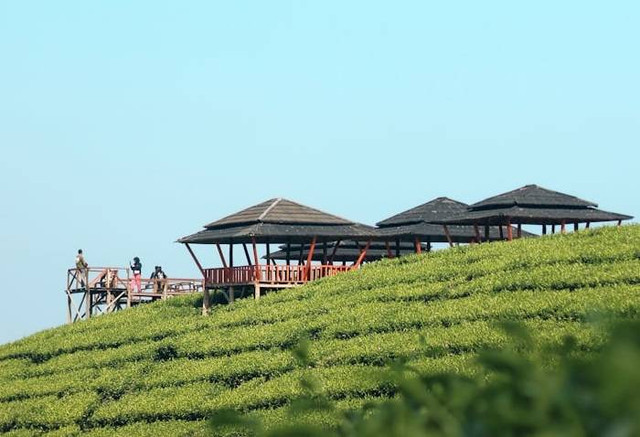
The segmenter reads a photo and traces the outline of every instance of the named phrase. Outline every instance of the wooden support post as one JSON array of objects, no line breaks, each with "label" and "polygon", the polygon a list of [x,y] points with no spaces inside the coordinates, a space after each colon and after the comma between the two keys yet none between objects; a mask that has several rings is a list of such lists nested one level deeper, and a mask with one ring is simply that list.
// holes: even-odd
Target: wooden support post
[{"label": "wooden support post", "polygon": [[427,252],[431,252],[432,248],[431,237],[429,237],[427,241]]},{"label": "wooden support post", "polygon": [[[126,268],[127,278],[125,285],[126,290],[127,294],[127,308],[131,308],[132,304],[131,288],[130,283],[130,272],[129,268]],[[193,254],[191,251],[187,243],[186,245],[192,255]],[[204,271],[203,273],[203,278],[204,276]]]},{"label": "wooden support post", "polygon": [[503,240],[504,239],[503,226],[501,224],[498,226],[499,232],[499,236],[500,240]]},{"label": "wooden support post", "polygon": [[266,248],[266,254],[267,264],[268,264],[272,261],[271,258],[270,247],[270,243],[267,243],[265,244]]},{"label": "wooden support post", "polygon": [[235,293],[234,287],[232,285],[230,288],[229,286],[228,294],[229,298],[228,301],[230,304],[234,303]]},{"label": "wooden support post", "polygon": [[[203,268],[199,261],[190,247],[188,243],[184,243],[187,249],[197,266],[201,273],[203,277],[205,277],[205,273]],[[127,278],[129,278],[129,270],[127,267]]]},{"label": "wooden support post", "polygon": [[448,242],[450,247],[453,247],[453,242],[450,235],[449,230],[447,226],[448,225],[443,225],[444,231]]},{"label": "wooden support post", "polygon": [[288,242],[286,245],[286,265],[289,266],[290,264],[290,259],[291,243]]},{"label": "wooden support post", "polygon": [[256,282],[254,285],[254,298],[255,300],[259,300],[260,299],[261,289],[260,284]]},{"label": "wooden support post", "polygon": [[305,281],[309,281],[310,274],[311,268],[311,263],[312,261],[317,239],[316,236],[314,236],[311,243],[305,266]]},{"label": "wooden support post", "polygon": [[111,307],[113,296],[109,288],[107,288],[106,291],[106,306],[107,304],[106,311],[108,312],[112,312],[112,307]]},{"label": "wooden support post", "polygon": [[70,271],[68,271],[67,278],[66,295],[67,293],[67,323],[70,323],[69,324],[73,322],[72,307],[73,303],[72,296],[70,290],[71,286],[71,282],[72,280],[70,275]]},{"label": "wooden support post", "polygon": [[586,229],[589,229],[590,227],[590,222],[586,222]]},{"label": "wooden support post", "polygon": [[218,253],[222,262],[223,268],[227,268],[227,264],[223,253],[219,243],[216,243],[216,247],[218,251]]},{"label": "wooden support post", "polygon": [[334,258],[341,243],[341,240],[337,240],[334,245],[329,261],[330,264],[333,265],[334,259]]},{"label": "wooden support post", "polygon": [[[261,280],[261,275],[259,261],[257,250],[257,246],[255,237],[252,237],[252,242],[254,258],[255,268],[255,278],[258,284]],[[258,298],[259,296],[259,286],[257,283],[256,286],[258,290]]]},{"label": "wooden support post", "polygon": [[509,218],[507,221],[507,239],[508,241],[512,241],[513,237],[513,231],[511,223],[511,219]]},{"label": "wooden support post", "polygon": [[69,324],[73,322],[72,308],[73,302],[71,296],[71,295],[67,290],[67,302],[68,306],[67,311],[67,323],[69,323]]},{"label": "wooden support post", "polygon": [[622,222],[622,220],[618,220],[617,225],[617,226],[621,226]]},{"label": "wooden support post", "polygon": [[422,252],[421,242],[419,238],[417,236],[414,241],[415,250],[416,254],[421,254]]},{"label": "wooden support post", "polygon": [[481,238],[479,231],[479,228],[477,224],[475,222],[473,226],[476,242],[480,243],[482,241]]},{"label": "wooden support post", "polygon": [[566,221],[564,220],[562,220],[561,225],[561,233],[564,234],[566,230]]},{"label": "wooden support post", "polygon": [[387,240],[387,242],[385,242],[385,246],[387,251],[387,257],[389,258],[393,258],[393,254],[391,250],[390,244]]},{"label": "wooden support post", "polygon": [[396,257],[400,257],[401,255],[400,239],[398,237],[395,242],[396,244]]},{"label": "wooden support post", "polygon": [[364,259],[370,246],[371,242],[372,241],[367,241],[365,248],[363,249],[358,258],[356,262],[354,263],[353,268],[357,268],[360,266]]},{"label": "wooden support post", "polygon": [[488,224],[485,224],[484,229],[484,238],[486,242],[490,241],[490,228]]},{"label": "wooden support post", "polygon": [[231,242],[229,245],[229,266],[231,269],[234,265],[234,261],[233,256],[234,256],[233,251],[233,245]]},{"label": "wooden support post", "polygon": [[542,235],[546,235],[547,233],[547,226],[548,225],[544,224],[542,226]]},{"label": "wooden support post", "polygon": [[576,222],[574,224],[574,232],[580,231],[579,230],[579,224],[580,223]]},{"label": "wooden support post", "polygon": [[89,284],[88,277],[88,269],[84,269],[83,273],[85,286],[86,300],[85,299],[86,307],[86,315],[85,313],[87,319],[90,319],[93,305],[93,301],[91,291],[91,285]]},{"label": "wooden support post", "polygon": [[521,238],[522,236],[522,227],[521,223],[518,223],[517,228],[517,238]]},{"label": "wooden support post", "polygon": [[326,240],[324,243],[323,241],[323,252],[322,265],[327,265],[328,256],[327,252],[328,252],[327,244]]},{"label": "wooden support post", "polygon": [[207,289],[203,281],[202,285],[203,287],[203,300],[202,315],[205,316],[209,315],[210,305],[210,294],[209,289]]},{"label": "wooden support post", "polygon": [[242,244],[243,248],[246,258],[247,262],[249,266],[252,266],[252,263],[251,258],[249,254],[248,247],[247,249],[246,243],[244,243]]}]

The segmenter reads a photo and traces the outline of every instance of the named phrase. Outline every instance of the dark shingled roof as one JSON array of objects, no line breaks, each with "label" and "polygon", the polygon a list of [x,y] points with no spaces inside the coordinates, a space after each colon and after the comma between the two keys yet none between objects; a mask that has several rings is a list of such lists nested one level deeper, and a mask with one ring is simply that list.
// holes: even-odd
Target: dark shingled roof
[{"label": "dark shingled roof", "polygon": [[439,197],[428,202],[400,213],[379,222],[376,225],[380,227],[384,227],[404,225],[419,223],[423,222],[427,223],[431,223],[435,220],[447,218],[465,211],[468,205],[464,203],[445,197]]},{"label": "dark shingled roof", "polygon": [[354,222],[284,199],[272,199],[209,224],[201,231],[177,240],[181,243],[206,244],[221,243],[227,244],[236,243],[250,243],[254,239],[259,243],[280,243],[293,242],[303,243],[308,242],[315,236],[319,242],[345,239],[366,240],[377,237],[377,232],[375,228]]},{"label": "dark shingled roof", "polygon": [[505,224],[509,222],[516,224],[536,224],[540,225],[549,224],[599,222],[625,220],[631,219],[631,216],[603,211],[596,208],[597,204],[565,194],[543,188],[536,185],[528,185],[518,189],[483,200],[469,206],[467,211],[448,218],[435,221],[439,223],[457,225],[468,225],[472,224],[487,225]]},{"label": "dark shingled roof", "polygon": [[[442,225],[433,223],[463,214],[468,211],[468,205],[462,202],[445,197],[439,197],[428,202],[393,216],[377,223],[379,233],[382,239],[391,239],[412,240],[419,237],[422,241],[437,242],[448,242]],[[475,229],[471,226],[448,226],[451,240],[458,243],[468,243],[476,238]],[[502,238],[497,227],[490,228],[489,240],[500,240],[506,238],[506,228]],[[524,231],[521,236],[528,237],[535,235]],[[480,234],[483,240],[485,239],[484,229],[480,229]]]},{"label": "dark shingled roof", "polygon": [[580,208],[531,208],[514,206],[512,207],[486,210],[470,211],[459,216],[442,221],[442,223],[461,224],[491,224],[489,225],[504,224],[508,218],[512,223],[529,224],[561,224],[563,221],[568,224],[573,223],[598,222],[628,220],[634,217],[626,215],[609,212],[590,207]]},{"label": "dark shingled roof", "polygon": [[326,225],[349,225],[354,223],[352,221],[282,198],[275,198],[250,207],[211,223],[204,226],[209,229],[258,223],[285,224],[303,224]]},{"label": "dark shingled roof", "polygon": [[537,207],[566,207],[570,208],[579,207],[597,207],[597,204],[570,195],[546,189],[537,185],[532,184],[501,194],[491,197],[470,205],[472,210],[514,206]]}]

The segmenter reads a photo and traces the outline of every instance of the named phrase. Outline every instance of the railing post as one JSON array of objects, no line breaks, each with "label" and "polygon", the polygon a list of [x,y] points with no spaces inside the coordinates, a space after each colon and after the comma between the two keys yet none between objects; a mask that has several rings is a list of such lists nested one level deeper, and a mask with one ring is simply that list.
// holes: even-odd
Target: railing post
[{"label": "railing post", "polygon": [[86,298],[85,304],[86,304],[86,312],[85,316],[87,320],[91,317],[92,305],[92,297],[91,292],[90,285],[88,281],[88,268],[86,268],[81,272],[84,277],[85,288]]},{"label": "railing post", "polygon": [[132,300],[130,282],[130,275],[129,268],[126,268],[127,278],[126,282],[127,298],[127,308],[130,308],[132,305]]}]

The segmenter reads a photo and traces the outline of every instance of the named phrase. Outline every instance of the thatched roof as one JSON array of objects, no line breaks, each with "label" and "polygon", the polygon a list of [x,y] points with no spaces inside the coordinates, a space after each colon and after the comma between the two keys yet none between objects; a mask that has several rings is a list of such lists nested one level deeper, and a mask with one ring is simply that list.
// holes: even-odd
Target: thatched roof
[{"label": "thatched roof", "polygon": [[536,185],[527,185],[518,189],[501,194],[470,205],[467,211],[445,219],[437,220],[437,223],[461,225],[477,224],[484,225],[491,225],[511,223],[524,224],[549,224],[599,222],[625,220],[631,219],[631,216],[603,211],[596,208],[597,204],[573,196],[543,188]]},{"label": "thatched roof", "polygon": [[439,197],[428,202],[400,213],[381,221],[376,224],[379,227],[384,227],[405,225],[419,223],[432,223],[436,220],[448,218],[452,216],[466,211],[468,205],[464,203],[445,197]]},{"label": "thatched roof", "polygon": [[217,221],[207,224],[204,230],[177,240],[181,243],[205,244],[222,243],[226,244],[237,243],[249,243],[254,240],[259,243],[301,243],[308,242],[315,236],[319,242],[345,239],[360,240],[368,240],[377,236],[377,231],[373,227],[361,224],[308,207],[286,199],[279,198],[270,200],[248,208]]}]

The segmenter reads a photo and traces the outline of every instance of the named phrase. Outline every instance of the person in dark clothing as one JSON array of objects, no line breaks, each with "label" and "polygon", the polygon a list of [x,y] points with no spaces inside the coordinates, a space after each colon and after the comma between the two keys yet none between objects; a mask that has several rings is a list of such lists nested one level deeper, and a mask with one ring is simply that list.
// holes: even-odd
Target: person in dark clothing
[{"label": "person in dark clothing", "polygon": [[154,280],[154,292],[162,293],[165,287],[167,276],[163,270],[161,266],[155,266],[154,271],[149,278]]},{"label": "person in dark clothing", "polygon": [[142,291],[141,284],[141,275],[142,265],[140,261],[139,257],[134,257],[133,262],[130,266],[132,270],[134,278],[133,279],[133,287],[134,285],[140,293]]},{"label": "person in dark clothing", "polygon": [[77,255],[75,259],[76,271],[76,280],[80,283],[80,287],[83,288],[85,287],[85,279],[87,276],[88,268],[88,264],[85,259],[83,253],[82,249],[78,249]]}]

